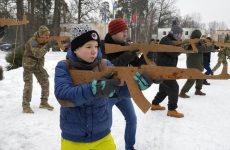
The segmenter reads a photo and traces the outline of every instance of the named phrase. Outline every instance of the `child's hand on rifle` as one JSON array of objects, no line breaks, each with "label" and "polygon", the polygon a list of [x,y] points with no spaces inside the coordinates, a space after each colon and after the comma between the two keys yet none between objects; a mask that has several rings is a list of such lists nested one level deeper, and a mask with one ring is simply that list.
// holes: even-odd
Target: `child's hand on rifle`
[{"label": "child's hand on rifle", "polygon": [[91,89],[92,91],[95,96],[104,97],[113,97],[114,93],[115,95],[116,90],[120,84],[120,80],[118,79],[108,79],[104,78],[100,80],[93,80]]}]

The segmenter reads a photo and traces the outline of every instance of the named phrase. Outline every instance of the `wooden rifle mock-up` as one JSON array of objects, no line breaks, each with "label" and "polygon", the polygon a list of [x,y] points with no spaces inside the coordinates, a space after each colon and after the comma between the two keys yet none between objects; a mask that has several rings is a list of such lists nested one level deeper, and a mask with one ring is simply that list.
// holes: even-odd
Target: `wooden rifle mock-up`
[{"label": "wooden rifle mock-up", "polygon": [[22,25],[30,23],[29,22],[26,17],[25,15],[24,15],[22,20],[14,19],[4,18],[0,18],[0,26],[9,26]]},{"label": "wooden rifle mock-up", "polygon": [[91,82],[94,80],[99,80],[103,78],[105,76],[111,73],[115,75],[115,79],[116,78],[120,79],[123,84],[125,82],[127,86],[131,96],[139,108],[145,113],[148,111],[152,104],[148,101],[140,90],[137,83],[136,82],[133,78],[136,72],[147,74],[153,80],[165,80],[186,79],[230,79],[230,76],[227,71],[227,67],[223,68],[222,73],[218,75],[209,76],[204,74],[197,69],[185,69],[174,67],[167,67],[148,65],[143,65],[139,68],[140,67],[108,67],[104,70],[100,72],[96,72],[83,70],[69,70],[73,80],[73,83],[76,85]]},{"label": "wooden rifle mock-up", "polygon": [[51,43],[51,41],[55,41],[57,43],[58,47],[62,49],[63,51],[65,49],[63,43],[65,43],[65,42],[70,40],[70,36],[50,36],[49,39],[39,38],[38,36],[37,40],[41,43],[46,43],[50,41]]},{"label": "wooden rifle mock-up", "polygon": [[[138,51],[144,54],[143,55],[145,60],[148,65],[155,65],[155,63],[147,57],[148,52],[171,52],[188,53],[197,53],[198,51],[195,45],[195,42],[197,41],[191,40],[188,40],[184,41],[180,41],[174,42],[174,45],[156,44],[150,43],[152,44],[142,43],[131,43],[130,45],[124,46],[119,45],[115,44],[111,44],[105,43],[105,54],[115,53],[119,52],[130,51]],[[186,43],[190,43],[192,47],[192,50],[186,50],[181,47],[179,47],[179,45],[188,44]]]}]

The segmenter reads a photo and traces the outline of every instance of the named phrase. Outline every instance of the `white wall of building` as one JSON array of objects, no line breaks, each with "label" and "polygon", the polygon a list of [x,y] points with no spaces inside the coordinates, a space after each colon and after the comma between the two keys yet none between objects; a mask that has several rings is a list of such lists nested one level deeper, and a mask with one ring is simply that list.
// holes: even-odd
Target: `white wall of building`
[{"label": "white wall of building", "polygon": [[[171,30],[171,28],[159,28],[158,30],[158,34],[157,39],[159,39],[159,40],[163,37],[167,35]],[[192,31],[196,29],[197,28],[183,28],[183,33],[182,38],[185,39],[189,39],[192,32]],[[205,31],[201,29],[198,29],[201,31],[202,35],[205,35]]]}]

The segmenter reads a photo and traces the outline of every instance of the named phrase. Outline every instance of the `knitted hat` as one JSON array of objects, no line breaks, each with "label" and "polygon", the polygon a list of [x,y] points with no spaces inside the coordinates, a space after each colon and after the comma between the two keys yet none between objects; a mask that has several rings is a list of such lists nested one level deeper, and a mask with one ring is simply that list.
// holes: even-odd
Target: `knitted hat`
[{"label": "knitted hat", "polygon": [[108,26],[109,30],[108,28],[109,31],[108,31],[111,36],[124,30],[128,30],[128,28],[125,22],[122,18],[117,18],[113,20],[109,23],[109,28]]},{"label": "knitted hat", "polygon": [[50,32],[48,28],[49,27],[47,27],[43,25],[39,27],[38,32],[39,35],[50,34]]},{"label": "knitted hat", "polygon": [[82,46],[86,43],[92,40],[97,41],[98,43],[98,47],[100,43],[100,39],[98,33],[94,30],[91,29],[88,25],[84,24],[77,24],[71,31],[71,50],[74,51],[78,48]]},{"label": "knitted hat", "polygon": [[172,34],[176,34],[184,32],[183,31],[183,29],[179,26],[179,22],[178,18],[174,18],[176,19],[172,21],[172,25],[171,30]]},{"label": "knitted hat", "polygon": [[200,38],[202,34],[200,30],[197,29],[193,31],[192,32],[190,37],[191,39]]}]

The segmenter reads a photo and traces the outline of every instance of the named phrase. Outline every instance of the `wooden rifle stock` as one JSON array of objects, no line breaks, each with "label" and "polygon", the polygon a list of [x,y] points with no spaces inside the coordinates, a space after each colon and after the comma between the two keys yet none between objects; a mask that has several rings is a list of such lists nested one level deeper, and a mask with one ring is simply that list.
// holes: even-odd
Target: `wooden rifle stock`
[{"label": "wooden rifle stock", "polygon": [[22,25],[30,23],[29,22],[26,17],[25,15],[24,15],[22,20],[15,19],[1,18],[0,19],[0,26],[6,26],[4,25],[8,26],[21,25]]},{"label": "wooden rifle stock", "polygon": [[65,41],[67,41],[71,38],[68,36],[50,36],[49,39],[39,38],[38,36],[37,41],[38,39],[39,43],[46,43],[50,41],[57,41],[55,42],[59,45],[57,46],[63,50],[65,49],[63,45],[64,40]]},{"label": "wooden rifle stock", "polygon": [[171,45],[157,44],[147,44],[143,43],[137,44],[139,43],[133,43],[127,46],[122,46],[115,44],[109,44],[105,43],[105,52],[106,54],[113,53],[128,51],[134,51],[138,50],[142,53],[143,53],[145,60],[148,65],[155,65],[152,59],[151,61],[147,56],[148,52],[172,52],[189,53],[194,53],[194,51],[190,50],[185,50],[181,47]]},{"label": "wooden rifle stock", "polygon": [[165,67],[149,65],[142,65],[140,68],[136,67],[107,67],[104,71],[98,72],[89,71],[83,70],[69,70],[75,85],[85,83],[91,82],[93,80],[99,80],[106,75],[110,73],[112,73],[116,75],[116,77],[123,81],[127,84],[130,94],[134,101],[141,110],[145,113],[148,111],[152,104],[148,101],[140,90],[136,82],[133,78],[136,72],[142,73],[146,74],[154,80],[159,79],[165,80],[182,79],[230,79],[230,75],[227,72],[226,67],[222,72],[220,75],[209,76],[202,73],[199,70],[195,69],[184,69],[173,67]]}]

